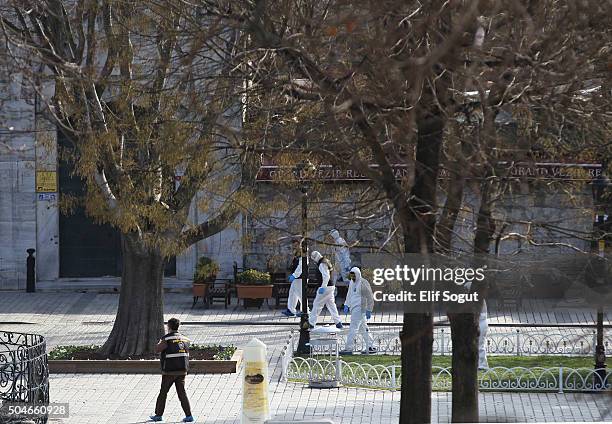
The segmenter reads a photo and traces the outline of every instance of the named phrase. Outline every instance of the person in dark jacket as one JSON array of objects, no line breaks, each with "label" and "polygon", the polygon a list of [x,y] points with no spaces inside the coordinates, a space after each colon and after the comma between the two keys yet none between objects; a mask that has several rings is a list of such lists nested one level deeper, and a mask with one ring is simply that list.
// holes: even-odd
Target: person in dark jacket
[{"label": "person in dark jacket", "polygon": [[183,422],[193,422],[194,419],[192,415],[189,401],[185,389],[185,380],[189,366],[189,350],[190,340],[178,332],[180,321],[175,318],[170,318],[167,324],[167,334],[160,339],[155,349],[161,356],[162,382],[155,409],[155,415],[150,417],[152,421],[161,421],[164,412],[167,394],[174,383],[176,391],[185,415]]}]

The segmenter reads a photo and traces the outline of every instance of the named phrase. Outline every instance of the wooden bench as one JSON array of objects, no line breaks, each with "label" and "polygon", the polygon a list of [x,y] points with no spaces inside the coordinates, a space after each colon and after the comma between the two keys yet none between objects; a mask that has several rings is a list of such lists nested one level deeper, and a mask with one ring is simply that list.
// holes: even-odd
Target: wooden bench
[{"label": "wooden bench", "polygon": [[274,285],[273,292],[273,296],[275,300],[275,306],[277,309],[281,307],[281,303],[287,304],[289,290],[291,284],[287,280],[287,274],[283,272],[278,273],[271,273],[272,284]]},{"label": "wooden bench", "polygon": [[231,279],[218,279],[208,287],[207,302],[208,306],[212,306],[215,300],[219,300],[224,303],[225,310],[231,303]]}]

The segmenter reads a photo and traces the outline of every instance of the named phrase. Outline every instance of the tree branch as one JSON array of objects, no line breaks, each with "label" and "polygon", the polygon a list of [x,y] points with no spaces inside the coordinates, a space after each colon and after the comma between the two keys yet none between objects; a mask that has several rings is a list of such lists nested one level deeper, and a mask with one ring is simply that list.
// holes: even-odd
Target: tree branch
[{"label": "tree branch", "polygon": [[181,245],[189,246],[201,240],[205,239],[222,231],[239,215],[240,211],[237,205],[227,202],[226,200],[225,205],[218,215],[213,218],[208,220],[182,232],[179,239]]}]

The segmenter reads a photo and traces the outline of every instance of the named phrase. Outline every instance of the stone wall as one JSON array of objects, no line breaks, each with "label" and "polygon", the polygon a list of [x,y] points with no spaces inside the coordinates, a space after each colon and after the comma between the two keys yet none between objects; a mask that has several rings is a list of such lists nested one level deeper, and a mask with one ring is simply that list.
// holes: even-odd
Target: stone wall
[{"label": "stone wall", "polygon": [[[547,187],[537,183],[511,185],[505,189],[495,204],[493,216],[497,221],[505,223],[504,234],[506,239],[499,241],[499,255],[539,255],[553,256],[578,250],[589,251],[590,245],[589,237],[593,227],[593,200],[590,186],[583,183],[577,184],[559,182]],[[471,187],[464,192],[462,210],[457,219],[453,241],[453,248],[464,251],[471,251],[480,199],[478,188]],[[530,235],[533,244],[520,236],[508,236],[508,232],[518,235]],[[495,253],[495,247],[492,243],[491,253]],[[439,204],[443,205],[443,197]]]},{"label": "stone wall", "polygon": [[36,163],[35,136],[36,123],[34,97],[23,80],[23,75],[8,67],[7,62],[0,47],[0,289],[25,287],[25,267],[26,249],[36,247],[36,218],[35,167]]},{"label": "stone wall", "polygon": [[[241,268],[243,263],[242,235],[242,223],[243,217],[239,216],[230,226],[217,234],[190,246],[187,250],[177,257],[177,278],[183,280],[190,280],[193,276],[196,264],[199,257],[206,256],[216,261],[220,267],[218,278],[233,278],[233,266],[235,261]],[[207,194],[203,193],[198,193],[191,206],[190,211],[190,221],[194,223],[200,223],[206,221],[209,216],[206,212],[198,209],[197,204],[199,199]],[[217,205],[221,203],[218,200]]]},{"label": "stone wall", "polygon": [[[36,248],[37,280],[56,280],[59,276],[59,214],[58,207],[59,193],[36,193],[36,171],[57,172],[57,127],[47,119],[46,100],[53,95],[53,83],[44,83],[41,92],[35,93],[22,73],[18,71],[0,45],[0,289],[21,289],[25,287],[25,268],[26,248]],[[221,264],[221,277],[232,276],[234,261],[242,267],[242,216],[229,228],[191,247],[177,257],[177,279],[191,279],[198,257],[205,255],[213,258]],[[197,210],[194,202],[191,207],[191,222],[202,222],[208,218],[207,213]],[[200,193],[200,197],[207,195]]]},{"label": "stone wall", "polygon": [[[499,255],[510,255],[527,261],[531,258],[552,257],[590,249],[589,235],[592,230],[593,210],[591,188],[585,184],[570,187],[564,183],[558,183],[553,187],[544,188],[536,184],[521,184],[506,190],[496,203],[493,214],[495,219],[506,222],[504,233],[530,234],[533,244],[523,238],[510,236],[499,243]],[[310,198],[308,210],[309,222],[308,237],[315,240],[309,244],[310,250],[317,249],[323,253],[330,252],[330,247],[320,243],[331,228],[338,228],[349,243],[359,243],[351,251],[354,263],[361,263],[361,255],[372,253],[386,242],[386,248],[396,252],[401,241],[396,237],[389,238],[391,225],[391,211],[381,202],[374,202],[365,209],[355,208],[351,203],[369,186],[365,183],[346,185],[354,194],[345,197],[346,204],[339,203],[332,198],[333,187],[326,194]],[[298,191],[284,191],[270,184],[260,184],[257,194],[261,201],[278,205],[265,215],[249,218],[246,224],[245,266],[265,269],[269,258],[279,258],[281,263],[286,263],[291,256],[290,240],[301,234],[301,197]],[[468,184],[464,193],[463,204],[454,229],[453,246],[456,251],[472,252],[476,220],[480,202],[479,187]],[[442,192],[438,200],[440,208],[444,206],[445,198]],[[552,228],[541,228],[538,224],[546,223]],[[491,243],[491,253],[495,253],[495,242]]]},{"label": "stone wall", "polygon": [[[36,248],[38,280],[53,280],[59,277],[59,238],[57,196],[36,194],[36,171],[57,171],[56,127],[44,119],[45,102],[30,89],[22,74],[8,67],[9,62],[0,46],[0,289],[24,287],[26,248]],[[290,240],[301,233],[301,194],[296,190],[285,190],[270,184],[260,184],[257,190],[258,202],[270,208],[267,214],[241,216],[226,230],[189,248],[177,258],[177,278],[190,280],[198,257],[205,255],[217,260],[221,266],[221,277],[230,277],[234,261],[240,266],[266,268],[270,257],[284,267],[290,256]],[[589,250],[589,241],[580,239],[579,234],[589,234],[592,228],[592,197],[590,187],[585,184],[568,195],[562,186],[551,189],[521,185],[505,193],[496,206],[495,217],[510,222],[505,232],[526,233],[530,222],[546,222],[568,230],[563,235],[558,231],[533,227],[533,239],[548,246],[535,246],[518,237],[509,238],[500,244],[500,254],[554,255],[571,250],[566,244],[582,250]],[[338,187],[327,186],[320,196],[312,196],[309,201],[309,237],[315,240],[309,247],[327,253],[331,248],[318,242],[333,228],[338,228],[349,243],[359,242],[359,246],[351,249],[355,262],[360,262],[360,254],[371,252],[386,242],[393,251],[398,241],[391,236],[392,211],[376,201],[356,209],[353,202],[367,200],[368,183],[343,184],[343,194],[334,193]],[[467,189],[463,209],[458,219],[453,244],[457,248],[469,251],[474,235],[475,217],[478,209],[479,197],[476,189]],[[194,201],[190,216],[193,223],[201,222],[209,217],[205,212],[198,210]],[[52,88],[47,86],[42,98],[51,94]],[[445,201],[441,194],[440,205]]]}]

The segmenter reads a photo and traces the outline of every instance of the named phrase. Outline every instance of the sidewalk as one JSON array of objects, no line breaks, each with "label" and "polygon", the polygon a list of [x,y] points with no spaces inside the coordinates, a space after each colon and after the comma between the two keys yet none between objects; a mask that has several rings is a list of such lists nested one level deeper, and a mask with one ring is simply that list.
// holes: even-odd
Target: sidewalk
[{"label": "sidewalk", "polygon": [[[184,332],[200,344],[231,344],[241,347],[255,336],[267,344],[271,379],[271,405],[274,416],[292,420],[317,417],[330,417],[337,423],[397,423],[399,412],[399,392],[345,388],[330,390],[311,390],[301,384],[281,382],[280,352],[292,328],[297,328],[297,321],[279,317],[278,310],[226,309],[218,305],[211,309],[191,308],[191,296],[183,293],[165,293],[165,319],[175,316],[185,322]],[[33,293],[1,292],[0,297],[0,330],[41,333],[47,337],[48,348],[62,344],[101,344],[111,331],[118,299],[118,294],[76,293]],[[51,402],[69,402],[71,418],[56,423],[142,423],[151,414],[160,379],[154,375],[95,375],[57,374],[50,377]],[[611,420],[612,397],[607,394],[481,393],[480,398],[481,422],[552,421],[590,421]],[[207,422],[220,423],[239,423],[241,385],[240,374],[223,375],[195,375],[188,377],[188,390],[196,417]],[[433,393],[433,422],[446,422],[450,421],[451,393]],[[176,395],[170,392],[165,423],[182,417]],[[542,321],[544,315],[530,314],[526,322]],[[509,315],[504,315],[508,320],[519,321],[526,317]],[[384,316],[377,319],[398,322],[394,317]],[[583,322],[587,320],[575,314],[576,321]],[[261,322],[267,325],[248,325]]]},{"label": "sidewalk", "polygon": [[[52,402],[70,402],[71,419],[51,422],[82,424],[131,424],[144,422],[152,412],[159,385],[160,376],[144,375],[119,376],[113,375],[54,375],[51,380]],[[274,417],[289,420],[320,418],[332,418],[336,424],[368,424],[372,423],[397,424],[399,416],[399,392],[378,391],[348,388],[325,390],[312,390],[301,385],[272,382],[270,386],[272,412]],[[500,422],[595,421],[612,420],[609,408],[611,400],[609,395],[578,394],[506,393],[480,393],[480,422]],[[194,414],[198,422],[225,424],[240,422],[241,394],[241,384],[238,374],[212,376],[187,376],[187,388]],[[450,422],[452,396],[448,393],[433,393],[432,422]],[[163,422],[180,422],[183,416],[176,394],[171,390]]]},{"label": "sidewalk", "polygon": [[[83,291],[67,290],[68,283],[64,283],[60,291],[28,293],[13,291],[0,292],[3,303],[11,307],[0,310],[0,321],[20,321],[29,322],[38,314],[52,314],[54,321],[59,314],[69,316],[77,314],[82,317],[82,321],[97,322],[113,321],[118,300],[118,293],[106,286],[102,289],[94,289],[87,291],[82,285]],[[274,309],[271,301],[269,306],[264,303],[261,309],[252,308],[246,309],[236,304],[236,298],[232,299],[232,305],[226,309],[222,305],[216,304],[211,308],[205,308],[201,301],[192,309],[192,293],[182,292],[185,282],[176,281],[167,286],[168,290],[164,300],[166,316],[175,316],[185,322],[211,323],[210,322],[279,324],[298,323],[298,318],[289,319],[279,314],[283,309]],[[596,320],[596,310],[583,305],[561,304],[551,301],[528,299],[520,310],[512,309],[498,310],[495,303],[488,305],[489,324],[511,325],[520,324],[594,325]],[[374,312],[370,324],[401,324],[403,317],[400,312]],[[608,309],[605,321],[607,325],[612,325],[612,309]],[[319,322],[332,323],[327,310]],[[439,314],[435,321],[443,322],[447,319]],[[97,283],[93,281],[87,284],[91,287],[95,287]]]},{"label": "sidewalk", "polygon": [[[63,278],[52,281],[40,281],[36,283],[36,290],[42,292],[81,292],[104,293],[113,293],[119,291],[121,283],[120,277],[101,277],[97,278],[90,278],[86,279],[78,278]],[[182,280],[166,277],[163,282],[164,292],[185,293],[191,293],[192,284],[192,280]]]}]

